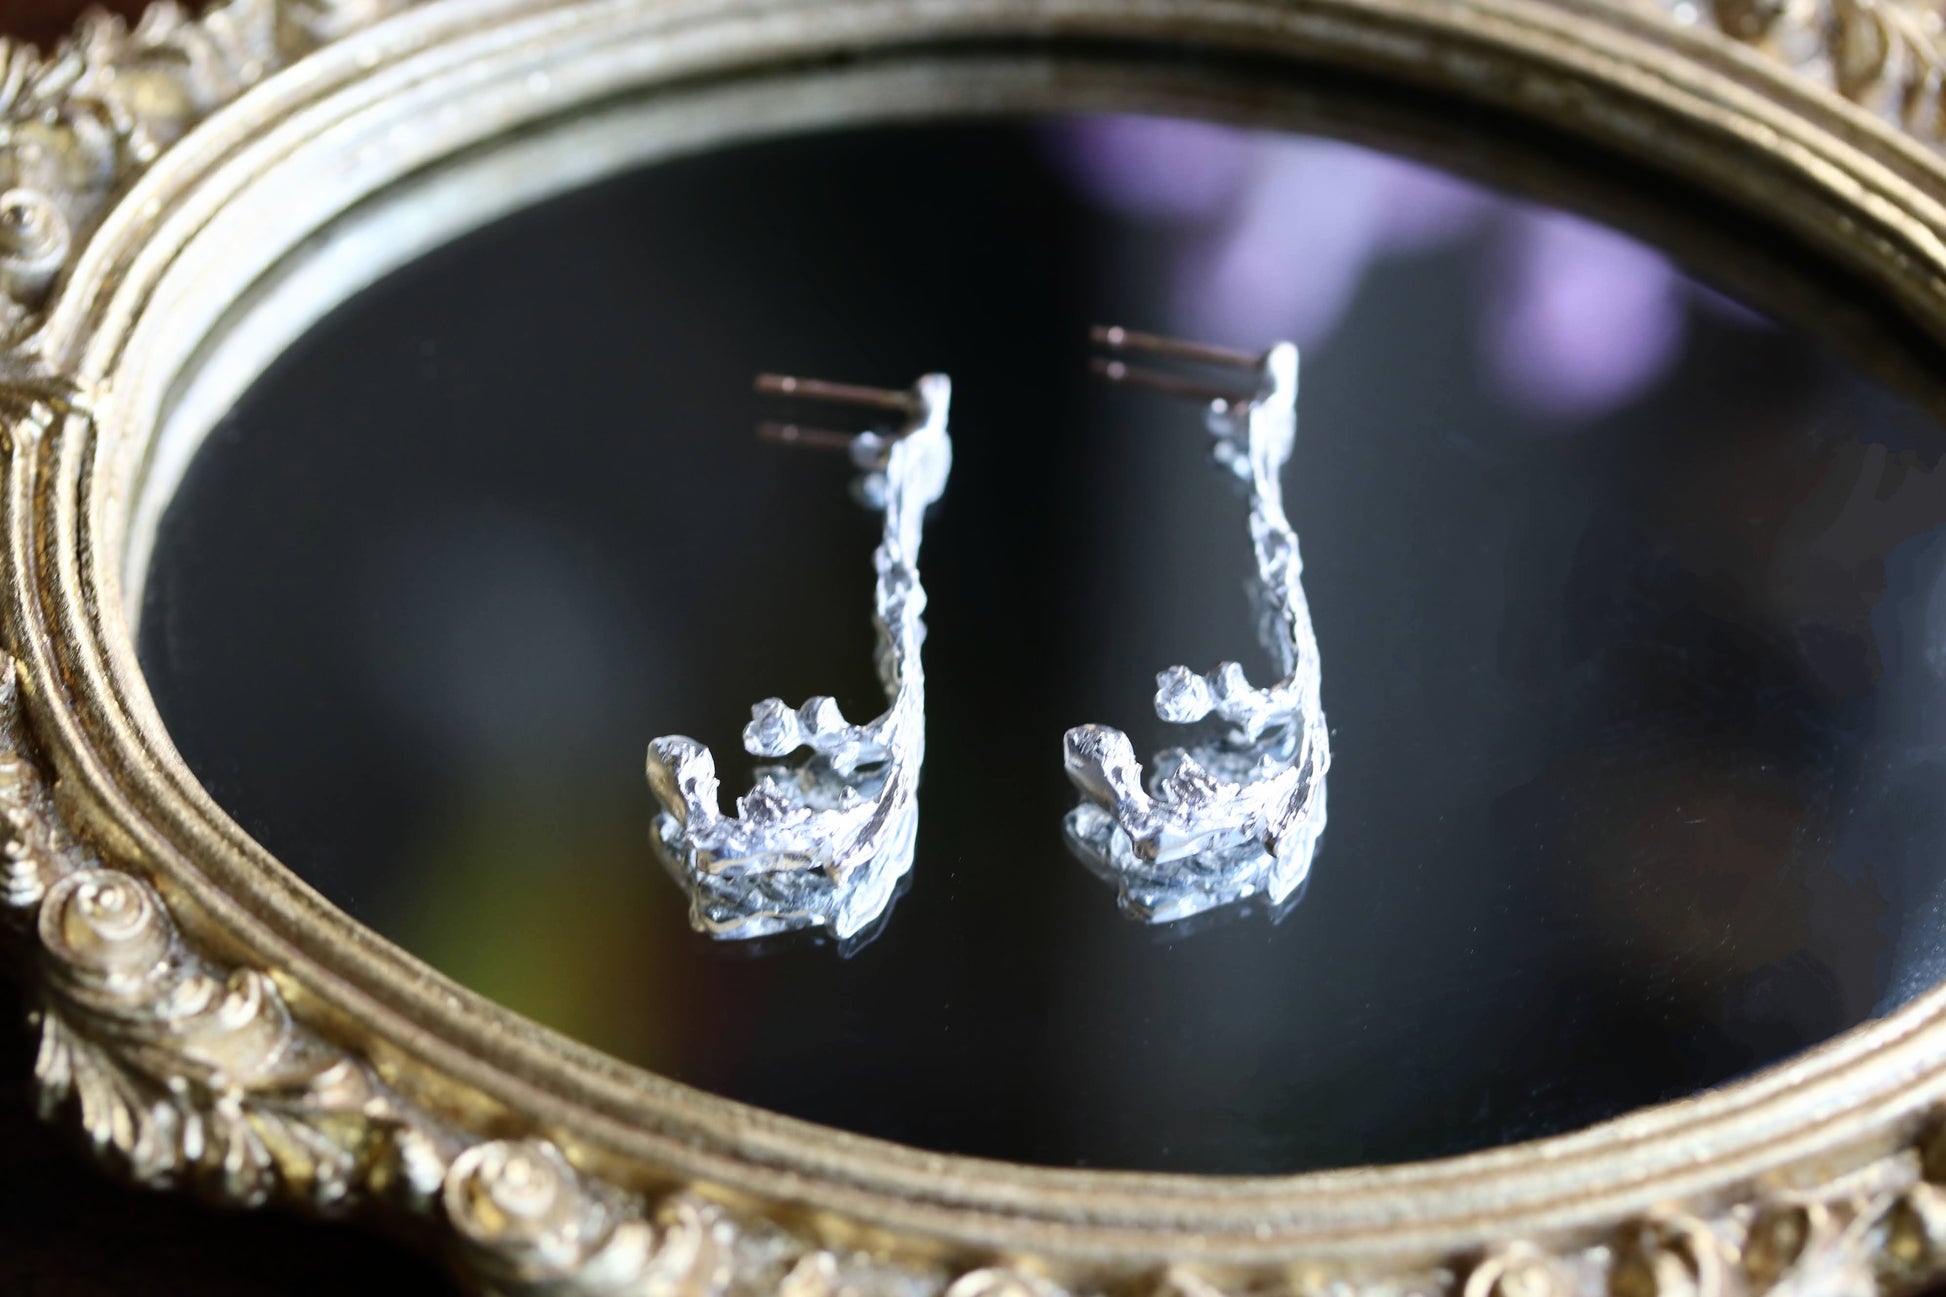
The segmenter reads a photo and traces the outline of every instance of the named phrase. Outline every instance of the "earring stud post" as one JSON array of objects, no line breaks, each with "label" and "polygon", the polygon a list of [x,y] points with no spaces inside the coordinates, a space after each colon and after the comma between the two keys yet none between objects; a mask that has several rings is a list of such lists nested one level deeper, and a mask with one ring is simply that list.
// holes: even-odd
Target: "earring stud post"
[{"label": "earring stud post", "polygon": [[759,375],[756,381],[756,389],[762,393],[895,410],[909,414],[917,407],[912,393],[860,385],[830,382],[817,379],[767,373]]},{"label": "earring stud post", "polygon": [[1121,360],[1107,360],[1099,357],[1090,359],[1090,371],[1111,381],[1142,387],[1170,395],[1231,406],[1250,400],[1251,394],[1200,383],[1151,370],[1130,366]]},{"label": "earring stud post", "polygon": [[826,429],[773,421],[759,423],[757,434],[760,440],[777,444],[799,446],[808,449],[847,452],[854,446],[861,434],[845,433]]},{"label": "earring stud post", "polygon": [[1262,368],[1264,355],[1214,345],[1130,330],[1120,326],[1098,326],[1091,328],[1090,338],[1097,344],[1113,350],[1149,353],[1224,367],[1252,370]]}]

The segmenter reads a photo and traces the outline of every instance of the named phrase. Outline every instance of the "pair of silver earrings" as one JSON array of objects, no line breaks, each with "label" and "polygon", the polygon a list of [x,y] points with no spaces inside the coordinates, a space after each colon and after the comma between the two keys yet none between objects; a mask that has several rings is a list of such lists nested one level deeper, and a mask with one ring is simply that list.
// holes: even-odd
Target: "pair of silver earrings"
[{"label": "pair of silver earrings", "polygon": [[[1305,881],[1325,822],[1329,741],[1320,700],[1321,663],[1303,589],[1297,537],[1284,511],[1279,474],[1294,448],[1298,350],[1284,341],[1257,355],[1105,327],[1093,339],[1110,353],[1092,366],[1105,377],[1192,399],[1203,407],[1216,463],[1240,481],[1248,500],[1261,640],[1284,678],[1265,689],[1254,689],[1234,661],[1201,675],[1178,665],[1158,674],[1155,706],[1160,719],[1175,724],[1219,721],[1200,742],[1159,752],[1148,780],[1126,734],[1108,726],[1079,725],[1064,736],[1065,767],[1082,800],[1065,819],[1067,840],[1088,867],[1117,888],[1120,911],[1143,923],[1170,923],[1254,897],[1280,905]],[[850,724],[830,697],[814,697],[793,710],[776,697],[757,704],[743,741],[751,755],[779,760],[809,748],[802,763],[763,767],[733,816],[722,814],[714,758],[704,745],[683,736],[658,738],[648,748],[648,781],[663,808],[654,828],[666,865],[690,898],[692,926],[711,936],[737,940],[818,927],[847,942],[881,919],[914,860],[919,772],[924,759],[923,590],[917,566],[925,510],[942,494],[951,469],[950,380],[931,373],[903,392],[765,375],[760,390],[892,411],[903,418],[897,432],[844,434],[775,423],[763,426],[770,440],[844,451],[861,471],[860,495],[885,518],[875,562],[876,661],[889,709],[865,725]],[[1254,387],[1244,392],[1126,363],[1131,352],[1254,376]]]}]

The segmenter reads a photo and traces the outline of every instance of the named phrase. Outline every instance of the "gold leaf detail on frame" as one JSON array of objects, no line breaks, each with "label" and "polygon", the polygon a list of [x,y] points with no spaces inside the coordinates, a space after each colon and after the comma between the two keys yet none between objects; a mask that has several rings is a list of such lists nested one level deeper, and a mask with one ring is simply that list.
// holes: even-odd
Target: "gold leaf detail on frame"
[{"label": "gold leaf detail on frame", "polygon": [[465,1151],[453,1164],[442,1193],[445,1213],[454,1230],[471,1246],[475,1263],[496,1294],[639,1294],[643,1297],[713,1297],[728,1284],[733,1233],[716,1208],[680,1198],[668,1205],[657,1223],[644,1218],[639,1202],[582,1177],[553,1144],[537,1140],[483,1142]]},{"label": "gold leaf detail on frame", "polygon": [[1719,32],[1735,41],[1762,50],[1813,82],[1821,83],[1907,133],[1939,144],[1946,139],[1946,10],[1926,0],[1719,0],[1703,6],[1688,0],[1662,0],[1679,22],[1706,12]]},{"label": "gold leaf detail on frame", "polygon": [[19,341],[80,246],[122,188],[201,118],[305,52],[401,7],[404,0],[223,0],[195,18],[172,0],[151,4],[132,27],[122,18],[92,11],[73,35],[47,54],[0,36],[0,343]]}]

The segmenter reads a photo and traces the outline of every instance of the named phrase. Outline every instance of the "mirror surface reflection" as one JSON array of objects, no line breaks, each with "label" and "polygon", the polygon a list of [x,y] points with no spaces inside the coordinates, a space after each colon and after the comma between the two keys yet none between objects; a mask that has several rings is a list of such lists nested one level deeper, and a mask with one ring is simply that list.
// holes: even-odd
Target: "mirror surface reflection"
[{"label": "mirror surface reflection", "polygon": [[[1939,978],[1946,773],[1946,483],[1934,419],[1809,329],[1838,315],[1770,318],[1707,285],[1670,255],[1588,217],[1337,139],[1141,116],[865,127],[741,145],[638,170],[506,217],[388,275],[302,335],[213,430],[159,527],[139,640],[155,699],[188,765],[243,827],[336,904],[454,978],[548,1025],[672,1078],[774,1110],[933,1149],[1044,1164],[1268,1174],[1451,1154],[1563,1131],[1740,1076],[1887,1010]],[[1304,553],[1334,747],[1328,830],[1299,904],[1184,931],[1137,927],[1063,847],[1062,732],[1086,720],[1125,727],[1145,756],[1167,741],[1149,703],[1158,669],[1235,658],[1268,680],[1242,586],[1251,564],[1242,505],[1209,463],[1193,412],[1088,378],[1086,327],[1105,320],[1250,348],[1287,336],[1304,349],[1297,449],[1283,480]],[[929,724],[916,867],[882,934],[848,957],[802,939],[751,950],[698,937],[651,850],[643,749],[652,736],[686,732],[714,748],[727,795],[749,787],[738,735],[754,701],[832,693],[854,719],[883,706],[869,664],[872,516],[847,499],[845,464],[755,441],[760,368],[900,387],[929,368],[954,377],[956,469],[927,530]]]}]

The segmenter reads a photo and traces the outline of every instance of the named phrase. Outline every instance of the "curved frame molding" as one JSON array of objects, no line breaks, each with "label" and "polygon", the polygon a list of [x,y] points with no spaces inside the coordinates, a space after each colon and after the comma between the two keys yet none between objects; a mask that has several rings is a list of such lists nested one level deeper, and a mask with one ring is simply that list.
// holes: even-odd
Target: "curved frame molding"
[{"label": "curved frame molding", "polygon": [[[224,314],[295,248],[357,202],[468,147],[604,96],[887,55],[1201,52],[1203,67],[1247,66],[1258,82],[1303,65],[1339,65],[1504,109],[1671,173],[1780,228],[1870,284],[1931,339],[1946,341],[1946,166],[1938,156],[1946,37],[1924,0],[1668,0],[1666,6],[1566,0],[435,0],[223,0],[195,19],[163,3],[133,27],[96,17],[50,57],[0,42],[0,452],[5,464],[0,687],[0,917],[17,935],[39,999],[39,1086],[48,1110],[72,1113],[107,1160],[141,1183],[190,1186],[232,1201],[397,1213],[449,1248],[476,1284],[493,1293],[968,1297],[1291,1292],[1335,1297],[1812,1294],[1906,1291],[1946,1273],[1946,1142],[1932,1133],[1946,1095],[1946,988],[1744,1082],[1562,1137],[1444,1161],[1279,1178],[1213,1178],[1020,1167],[925,1153],[768,1114],[645,1074],[539,1028],[447,981],[326,904],[244,834],[199,787],[170,744],[138,670],[126,601],[146,484],[170,471],[157,443],[169,404]],[[1012,81],[1009,103],[1058,93]]]}]

